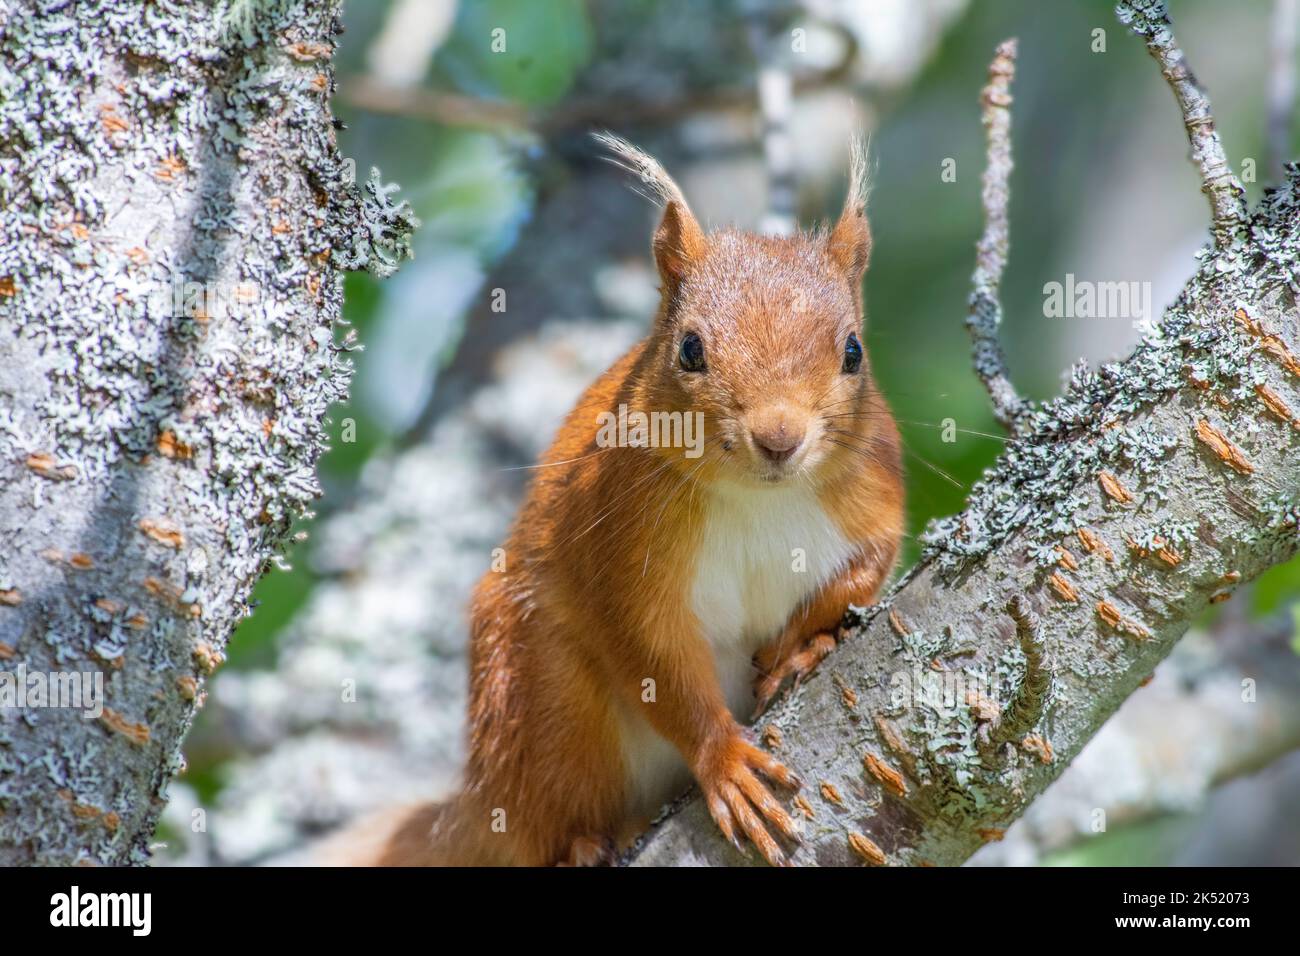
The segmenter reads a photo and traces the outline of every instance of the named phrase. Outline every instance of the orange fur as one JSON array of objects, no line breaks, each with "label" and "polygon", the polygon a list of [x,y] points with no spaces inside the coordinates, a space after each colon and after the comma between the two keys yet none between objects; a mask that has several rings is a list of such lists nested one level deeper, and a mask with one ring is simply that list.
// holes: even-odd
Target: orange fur
[{"label": "orange fur", "polygon": [[[505,546],[506,570],[486,573],[473,597],[468,758],[463,791],[447,805],[419,808],[397,821],[379,863],[538,864],[601,862],[639,812],[630,782],[643,731],[670,742],[697,781],[719,826],[735,841],[744,836],[775,864],[785,857],[778,838],[796,839],[796,825],[762,779],[795,787],[795,775],[745,739],[720,682],[719,650],[731,637],[704,631],[696,582],[700,574],[728,575],[728,565],[703,569],[704,528],[721,513],[720,493],[751,510],[781,489],[828,519],[817,540],[849,542],[850,550],[766,635],[753,674],[762,696],[775,690],[772,677],[803,676],[832,640],[848,603],[869,604],[890,571],[903,527],[903,492],[897,430],[864,362],[860,373],[843,371],[846,337],[862,327],[860,284],[871,244],[858,177],[838,224],[831,231],[777,239],[729,230],[704,234],[673,183],[641,153],[610,140],[620,159],[663,178],[656,185],[668,205],[653,245],[665,292],[650,335],[588,388],[543,459]],[[680,448],[598,447],[596,415],[622,405],[634,409],[704,413],[704,453],[691,459]],[[708,371],[686,372],[678,359],[686,332],[701,336]],[[789,462],[771,464],[758,442],[792,441],[801,439]],[[760,523],[733,531],[742,543],[766,534]],[[765,564],[759,587],[781,582],[781,568]]]}]

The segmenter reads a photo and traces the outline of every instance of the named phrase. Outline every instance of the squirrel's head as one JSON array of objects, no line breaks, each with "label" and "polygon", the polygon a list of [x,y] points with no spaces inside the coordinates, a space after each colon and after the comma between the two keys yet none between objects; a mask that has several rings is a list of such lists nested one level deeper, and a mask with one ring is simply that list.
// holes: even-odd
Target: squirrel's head
[{"label": "squirrel's head", "polygon": [[663,201],[663,216],[653,236],[653,250],[662,285],[662,301],[642,364],[647,400],[659,410],[704,413],[705,453],[699,465],[714,476],[744,483],[765,485],[802,478],[815,479],[874,456],[875,424],[885,409],[871,381],[862,333],[861,283],[873,241],[866,215],[866,167],[864,151],[856,142],[851,151],[849,194],[836,224],[830,228],[781,238],[728,229],[706,233],[692,214],[679,187],[654,159],[614,136],[600,136],[619,163],[637,174]]}]

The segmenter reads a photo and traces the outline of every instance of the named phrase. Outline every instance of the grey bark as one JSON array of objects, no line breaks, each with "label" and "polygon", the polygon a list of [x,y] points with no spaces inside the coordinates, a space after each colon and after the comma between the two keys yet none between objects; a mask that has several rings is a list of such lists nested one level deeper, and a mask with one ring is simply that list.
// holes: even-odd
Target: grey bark
[{"label": "grey bark", "polygon": [[[1233,589],[1300,550],[1300,471],[1294,451],[1300,386],[1296,297],[1300,251],[1300,172],[1296,171],[1247,218],[1235,178],[1223,157],[1206,100],[1174,42],[1161,2],[1120,3],[1120,18],[1142,36],[1175,92],[1211,204],[1213,244],[1158,328],[1125,362],[1076,372],[1063,396],[1031,414],[1008,449],[974,490],[962,515],[936,523],[926,535],[927,552],[882,605],[859,615],[842,648],[763,722],[763,734],[786,764],[811,781],[804,796],[806,836],[790,858],[793,864],[960,864],[984,842],[996,840],[1151,672],[1208,604],[1231,597]],[[634,865],[737,865],[749,860],[719,837],[699,799],[692,797],[635,848]],[[1038,614],[1036,634],[1053,677],[1032,731],[997,747],[998,728],[1038,681],[1024,654],[1025,635],[1006,610],[1017,599]],[[1258,693],[1287,688],[1275,675],[1259,674]]]},{"label": "grey bark", "polygon": [[[1237,621],[1224,628],[1225,613],[1210,629],[1193,628],[1156,670],[1153,681],[1132,694],[1047,791],[1038,797],[1001,841],[984,846],[970,861],[972,865],[1028,865],[1041,862],[1044,855],[1075,846],[1126,826],[1171,815],[1212,813],[1227,783],[1244,778],[1266,805],[1271,797],[1285,816],[1288,790],[1271,788],[1255,776],[1290,754],[1293,765],[1300,750],[1300,673],[1290,641],[1295,629],[1289,612],[1261,622]],[[1243,702],[1243,681],[1258,679],[1270,675],[1252,703]],[[1218,844],[1240,838],[1240,832],[1208,834],[1199,824],[1197,830]],[[1233,857],[1223,853],[1204,858],[1221,865]],[[1247,827],[1260,832],[1267,827]]]},{"label": "grey bark", "polygon": [[1013,166],[1011,143],[1011,85],[1015,72],[1017,41],[1012,39],[1000,44],[990,68],[988,82],[981,93],[981,113],[987,141],[987,159],[982,178],[981,200],[985,213],[985,228],[976,248],[976,261],[966,324],[972,338],[972,359],[975,370],[989,393],[995,418],[1013,434],[1029,406],[1017,393],[1008,372],[998,336],[1002,315],[999,288],[1006,264],[1009,244],[1008,227],[1009,181]]},{"label": "grey bark", "polygon": [[315,472],[328,407],[345,396],[351,365],[334,336],[342,299],[341,270],[365,267],[386,275],[406,253],[412,219],[374,179],[360,191],[337,152],[329,105],[339,0],[154,0],[150,2],[5,0],[0,6],[0,641],[0,670],[104,675],[105,700],[98,720],[69,708],[0,708],[0,865],[144,862],[169,781],[182,765],[180,744],[255,582],[319,492]]}]

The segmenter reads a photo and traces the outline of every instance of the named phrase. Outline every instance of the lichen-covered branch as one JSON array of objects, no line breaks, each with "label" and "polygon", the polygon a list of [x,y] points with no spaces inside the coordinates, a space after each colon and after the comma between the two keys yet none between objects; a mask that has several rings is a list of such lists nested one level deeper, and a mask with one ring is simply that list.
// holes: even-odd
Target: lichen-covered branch
[{"label": "lichen-covered branch", "polygon": [[[1295,627],[1290,612],[1265,621],[1240,621],[1226,628],[1217,621],[1211,630],[1193,628],[1158,667],[1151,680],[1130,696],[1045,793],[1039,796],[1001,841],[985,846],[972,859],[972,865],[1033,865],[1045,854],[1081,844],[1145,819],[1214,810],[1230,800],[1213,794],[1219,786],[1255,774],[1300,749],[1300,674],[1290,642]],[[1227,857],[1226,844],[1240,843],[1243,833],[1198,826],[1198,842],[1218,846]],[[1277,813],[1285,818],[1288,808],[1279,804]],[[1256,686],[1262,675],[1268,675],[1263,687]]]},{"label": "lichen-covered branch", "polygon": [[[337,150],[329,103],[339,1],[80,0],[76,4],[12,0],[0,6],[0,671],[28,675],[20,698],[0,696],[0,865],[143,862],[169,782],[181,766],[180,745],[257,577],[319,493],[315,472],[327,409],[344,396],[351,367],[335,338],[342,297],[341,268],[367,267],[383,275],[405,255],[412,219],[376,182],[363,195],[350,180]],[[69,707],[66,691],[76,676],[84,706]],[[45,698],[29,693],[34,674],[49,682]]]},{"label": "lichen-covered branch", "polygon": [[1165,0],[1121,0],[1116,7],[1116,16],[1144,41],[1150,54],[1156,61],[1177,99],[1191,148],[1191,158],[1198,168],[1202,182],[1202,189],[1209,201],[1212,219],[1211,228],[1216,254],[1227,255],[1241,239],[1247,220],[1245,193],[1226,157],[1213,120],[1209,100],[1187,64],[1185,55],[1174,37],[1168,16]]},{"label": "lichen-covered branch", "polygon": [[1010,38],[999,45],[989,69],[989,80],[981,94],[981,113],[987,139],[987,158],[982,180],[981,196],[985,222],[983,233],[977,245],[973,285],[966,324],[972,338],[972,357],[976,372],[988,390],[996,419],[1013,432],[1028,410],[1029,404],[1018,395],[1010,379],[998,336],[1003,314],[998,288],[1006,265],[1009,242],[1008,212],[1010,175],[1013,165],[1010,135],[1011,84],[1014,78],[1017,41]]},{"label": "lichen-covered branch", "polygon": [[[846,639],[815,676],[783,701],[761,731],[786,764],[813,782],[802,796],[806,836],[790,857],[793,864],[959,864],[985,842],[996,841],[1142,682],[1207,606],[1230,598],[1238,585],[1300,552],[1300,415],[1300,319],[1296,307],[1296,264],[1300,259],[1300,172],[1295,172],[1247,218],[1236,219],[1240,194],[1222,159],[1209,110],[1182,63],[1160,3],[1121,4],[1120,16],[1134,19],[1177,91],[1214,208],[1217,252],[1233,248],[1232,262],[1206,255],[1159,326],[1125,362],[1076,370],[1063,396],[1029,413],[1017,441],[974,488],[963,513],[930,526],[925,554],[881,606],[855,615]],[[634,865],[754,863],[717,835],[699,799],[688,799],[634,848]],[[994,720],[1010,710],[1018,743],[995,751],[981,744]],[[1283,676],[1261,673],[1260,692],[1289,692]],[[1015,628],[1005,609],[1018,599],[1037,609],[1037,627],[1022,603]],[[1248,706],[1239,695],[1222,706]]]}]

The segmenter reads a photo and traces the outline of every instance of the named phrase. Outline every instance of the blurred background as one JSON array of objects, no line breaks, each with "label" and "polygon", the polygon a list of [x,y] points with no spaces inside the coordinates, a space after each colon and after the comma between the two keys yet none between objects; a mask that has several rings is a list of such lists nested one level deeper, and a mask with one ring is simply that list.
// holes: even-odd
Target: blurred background
[{"label": "blurred background", "polygon": [[[870,210],[876,242],[865,285],[868,355],[907,442],[910,532],[961,507],[967,489],[1003,446],[970,363],[964,320],[980,212],[983,143],[977,99],[996,43],[1021,38],[1014,106],[1010,265],[1003,284],[1004,342],[1021,393],[1050,398],[1073,362],[1121,358],[1141,334],[1129,318],[1046,318],[1043,284],[1076,280],[1150,282],[1156,317],[1192,270],[1208,216],[1172,96],[1140,42],[1126,34],[1104,0],[1046,4],[1035,0],[721,0],[351,0],[337,66],[341,149],[364,179],[372,165],[399,184],[422,220],[414,259],[389,281],[348,276],[345,315],[361,334],[351,401],[333,412],[333,448],[320,463],[327,494],[284,566],[266,575],[186,747],[188,770],[175,784],[160,836],[160,861],[177,864],[277,862],[357,813],[399,801],[434,797],[454,784],[462,755],[467,595],[501,541],[533,461],[581,390],[644,332],[658,300],[648,243],[657,212],[592,146],[590,131],[611,128],[660,157],[705,223],[771,228],[790,207],[805,226],[837,214],[844,194],[848,137],[870,135],[875,185]],[[1281,566],[1203,620],[1003,842],[982,849],[974,864],[1297,864],[1300,856],[1300,648],[1295,610],[1300,565]],[[1267,122],[1272,47],[1285,49],[1272,0],[1172,0],[1177,35],[1213,101],[1230,161],[1255,166],[1252,202],[1270,180]],[[1263,676],[1254,702],[1242,702],[1242,679]]]}]

